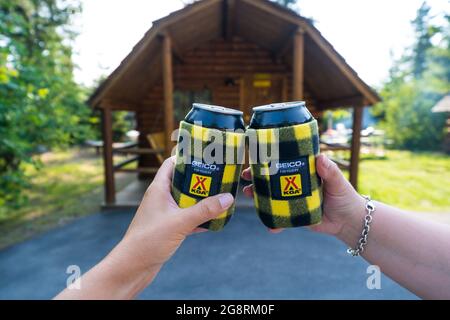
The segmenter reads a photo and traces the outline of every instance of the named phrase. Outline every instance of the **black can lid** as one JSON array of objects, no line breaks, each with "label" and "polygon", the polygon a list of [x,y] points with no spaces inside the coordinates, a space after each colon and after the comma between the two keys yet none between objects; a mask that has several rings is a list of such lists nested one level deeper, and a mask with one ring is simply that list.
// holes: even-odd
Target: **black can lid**
[{"label": "black can lid", "polygon": [[310,122],[314,119],[306,107],[306,106],[304,101],[296,101],[290,102],[277,103],[254,107],[253,110],[253,114],[250,123],[249,128],[256,129],[272,128],[288,126]]},{"label": "black can lid", "polygon": [[186,116],[185,121],[193,124],[200,123],[204,127],[225,130],[229,129],[230,130],[240,129],[244,130],[245,126],[243,120],[243,112],[238,110],[233,109],[220,106],[203,104],[199,103],[193,103],[192,108]]}]

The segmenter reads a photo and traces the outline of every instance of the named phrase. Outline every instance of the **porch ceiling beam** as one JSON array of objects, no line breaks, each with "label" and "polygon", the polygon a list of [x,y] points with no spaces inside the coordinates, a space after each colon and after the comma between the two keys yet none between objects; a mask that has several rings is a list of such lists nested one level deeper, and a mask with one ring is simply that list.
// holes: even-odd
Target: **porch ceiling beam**
[{"label": "porch ceiling beam", "polygon": [[226,40],[230,40],[232,37],[234,32],[235,18],[235,0],[223,0],[223,11],[222,28],[223,38]]},{"label": "porch ceiling beam", "polygon": [[293,86],[292,90],[293,100],[304,100],[304,28],[299,27],[294,34],[293,43]]}]

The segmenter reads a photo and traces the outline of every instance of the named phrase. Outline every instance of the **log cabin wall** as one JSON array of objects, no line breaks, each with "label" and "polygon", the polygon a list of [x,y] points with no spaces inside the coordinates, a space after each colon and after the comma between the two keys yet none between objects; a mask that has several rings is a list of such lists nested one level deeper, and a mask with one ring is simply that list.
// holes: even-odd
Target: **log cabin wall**
[{"label": "log cabin wall", "polygon": [[212,99],[215,104],[239,108],[240,102],[240,81],[244,75],[259,73],[276,74],[283,74],[287,73],[287,65],[280,63],[274,63],[270,52],[261,48],[254,44],[235,37],[230,41],[226,41],[222,39],[213,40],[186,53],[183,57],[184,63],[175,65],[175,72],[174,77],[177,89],[198,89],[207,88],[212,91]]}]

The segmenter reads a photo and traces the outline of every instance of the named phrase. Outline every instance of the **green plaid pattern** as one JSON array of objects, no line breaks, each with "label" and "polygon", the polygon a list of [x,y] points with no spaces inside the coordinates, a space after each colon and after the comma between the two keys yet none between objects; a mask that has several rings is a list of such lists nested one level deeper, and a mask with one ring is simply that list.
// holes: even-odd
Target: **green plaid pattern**
[{"label": "green plaid pattern", "polygon": [[267,154],[271,154],[271,143],[275,142],[274,146],[278,146],[274,139],[278,134],[279,158],[280,161],[302,158],[307,159],[309,169],[310,183],[308,187],[310,194],[303,197],[286,197],[282,199],[274,199],[274,190],[272,190],[271,177],[268,173],[269,162],[260,160],[260,156],[250,153],[250,164],[254,188],[254,202],[259,216],[262,222],[269,228],[282,228],[303,226],[317,224],[321,222],[323,197],[320,177],[317,175],[315,167],[315,159],[319,152],[319,142],[317,121],[314,120],[308,123],[278,128],[262,129],[247,129],[246,134],[250,143],[257,140],[257,148],[267,148],[268,152]]},{"label": "green plaid pattern", "polygon": [[[223,159],[227,159],[228,163],[224,164],[219,185],[215,192],[210,192],[209,196],[216,194],[230,192],[235,198],[237,191],[244,156],[245,138],[245,134],[202,127],[181,120],[179,139],[177,147],[177,162],[174,169],[171,192],[174,199],[181,208],[189,207],[198,203],[201,199],[183,191],[183,186],[190,177],[187,171],[186,159],[189,161],[193,159],[204,162],[203,155],[203,151],[210,144],[214,137],[221,136],[222,140]],[[229,221],[234,211],[235,203],[228,209],[216,218],[199,226],[214,231],[220,231]],[[182,154],[182,136],[189,133],[190,143],[190,149],[186,154]],[[233,157],[231,163],[228,159],[232,153]],[[180,130],[185,130],[184,133]]]}]

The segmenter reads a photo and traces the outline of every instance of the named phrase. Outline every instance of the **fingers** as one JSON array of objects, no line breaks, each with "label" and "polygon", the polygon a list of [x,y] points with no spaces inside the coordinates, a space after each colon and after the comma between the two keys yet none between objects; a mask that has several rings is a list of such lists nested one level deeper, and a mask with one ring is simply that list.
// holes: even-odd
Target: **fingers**
[{"label": "fingers", "polygon": [[152,183],[153,184],[159,185],[159,187],[165,190],[170,190],[170,186],[172,178],[173,170],[175,162],[175,156],[174,156],[167,158],[163,163],[159,169]]},{"label": "fingers", "polygon": [[175,162],[175,156],[171,156],[165,160],[159,169],[154,179],[154,181],[158,181],[167,179],[171,180],[173,169]]},{"label": "fingers", "polygon": [[285,228],[278,228],[270,229],[269,227],[268,231],[273,234],[277,234],[282,232],[284,229]]},{"label": "fingers", "polygon": [[244,186],[243,188],[243,192],[245,196],[253,198],[254,197],[253,192],[253,185],[251,184],[252,185]]},{"label": "fingers", "polygon": [[180,217],[183,221],[187,228],[187,230],[192,230],[204,223],[210,220],[215,218],[219,215],[225,211],[233,204],[234,200],[233,196],[229,193],[225,193],[209,197],[204,199],[195,205],[185,209],[181,209]]},{"label": "fingers", "polygon": [[[252,179],[250,166],[244,170],[243,171],[241,174],[242,179],[246,180],[247,181],[251,181]],[[243,192],[245,196],[249,197],[253,197],[253,185],[251,184],[243,187]]]},{"label": "fingers", "polygon": [[194,229],[191,233],[192,234],[202,233],[205,232],[210,231],[207,229],[198,227]]},{"label": "fingers", "polygon": [[340,170],[336,164],[324,155],[322,154],[317,157],[317,171],[319,175],[323,180],[327,193],[337,195],[346,192],[349,187],[351,188],[351,186],[345,178]]},{"label": "fingers", "polygon": [[242,178],[247,181],[251,181],[252,180],[251,171],[250,167],[249,167],[244,170],[243,171],[241,175]]}]

